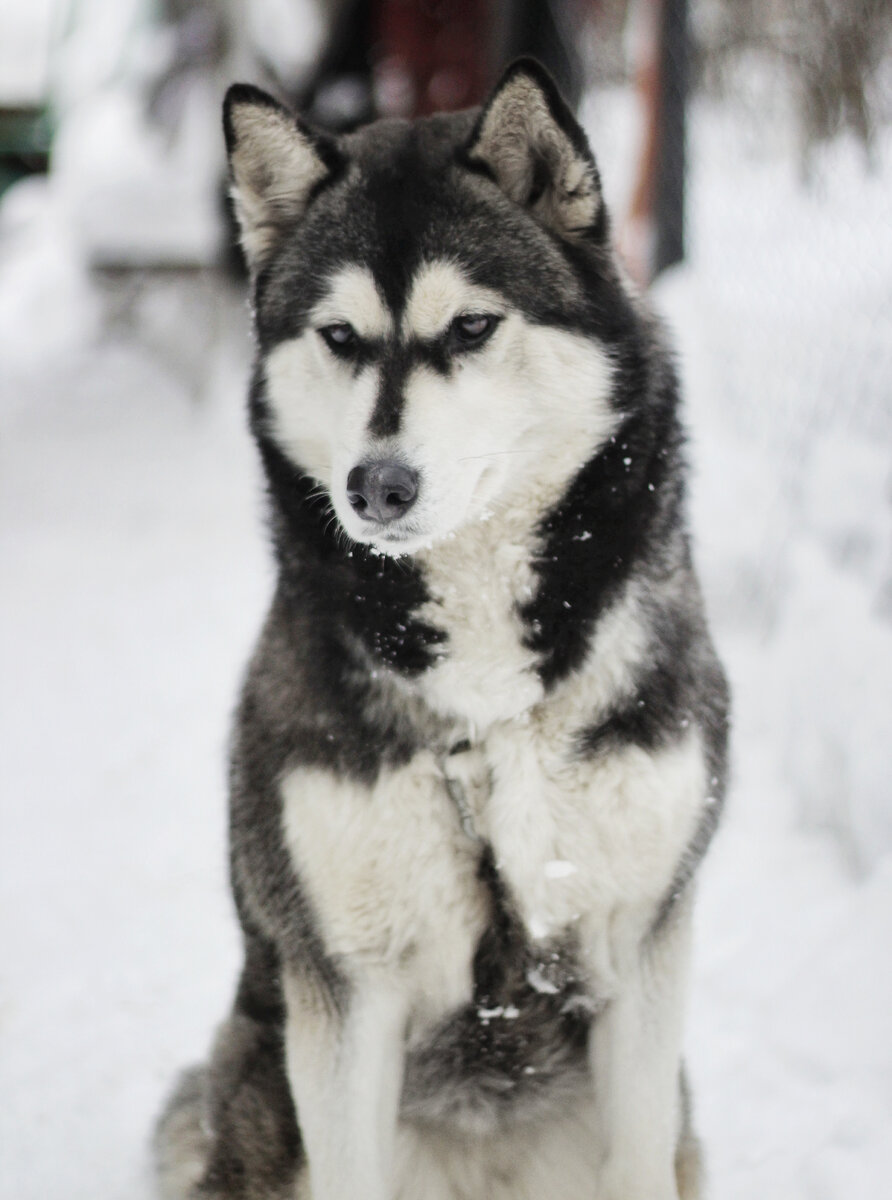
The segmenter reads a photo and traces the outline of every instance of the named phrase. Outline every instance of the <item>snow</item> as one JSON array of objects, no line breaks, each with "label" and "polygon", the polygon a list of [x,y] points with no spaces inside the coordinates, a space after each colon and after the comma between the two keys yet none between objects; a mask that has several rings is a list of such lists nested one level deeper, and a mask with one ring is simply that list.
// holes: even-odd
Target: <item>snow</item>
[{"label": "snow", "polygon": [[0,26],[2,33],[0,40],[0,108],[38,107],[47,91],[55,0],[31,0],[26,6],[19,0],[0,0]]},{"label": "snow", "polygon": [[705,866],[699,901],[696,973],[688,1041],[698,1122],[708,1149],[713,1194],[731,1200],[757,1194],[769,1200],[826,1200],[886,1194],[892,1161],[888,1131],[892,1114],[892,750],[888,734],[892,712],[892,412],[892,228],[887,217],[892,141],[887,130],[881,154],[884,169],[867,175],[856,148],[841,142],[825,154],[819,189],[803,192],[790,161],[748,150],[748,132],[736,110],[702,105],[696,113],[691,205],[692,263],[660,282],[656,296],[676,335],[688,396],[694,470],[693,513],[706,596],[735,695],[734,781],[726,820]]},{"label": "snow", "polygon": [[221,243],[219,188],[225,169],[222,140],[217,134],[220,93],[211,81],[203,81],[186,90],[173,132],[153,127],[146,118],[143,99],[126,83],[110,86],[81,101],[65,116],[54,142],[52,190],[62,194],[81,243],[87,250],[92,264],[134,266],[160,264],[199,266],[215,262]]},{"label": "snow", "polygon": [[[36,358],[74,351],[99,332],[100,309],[88,276],[87,260],[65,208],[45,178],[36,176],[22,180],[6,195],[0,214],[0,326],[5,372],[28,371]],[[6,404],[14,397],[12,387],[6,386]]]},{"label": "snow", "polygon": [[[224,743],[239,676],[270,589],[258,475],[242,414],[250,348],[244,299],[203,272],[97,279],[59,187],[28,183],[11,192],[0,212],[0,712],[4,748],[0,764],[0,1195],[5,1200],[148,1200],[148,1131],[175,1071],[202,1055],[231,997],[239,950],[225,877]],[[712,1195],[728,1200],[844,1200],[885,1194],[892,1169],[892,820],[889,801],[892,578],[889,472],[892,443],[892,234],[887,216],[892,144],[886,136],[873,177],[845,142],[825,152],[819,189],[806,193],[775,145],[761,148],[738,109],[702,103],[693,115],[692,261],[660,283],[656,298],[674,329],[689,397],[694,518],[707,602],[735,690],[734,784],[725,823],[704,866],[687,1043],[698,1123],[708,1149]],[[620,105],[602,130],[606,144],[628,115]]]},{"label": "snow", "polygon": [[548,861],[544,864],[544,873],[546,878],[554,880],[568,877],[576,873],[578,869],[575,864],[567,860],[556,859]]}]

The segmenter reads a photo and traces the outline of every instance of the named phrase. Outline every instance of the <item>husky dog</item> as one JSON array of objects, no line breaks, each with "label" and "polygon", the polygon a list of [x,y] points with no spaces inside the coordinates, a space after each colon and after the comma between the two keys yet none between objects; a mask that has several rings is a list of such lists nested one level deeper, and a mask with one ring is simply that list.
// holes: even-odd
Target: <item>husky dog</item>
[{"label": "husky dog", "polygon": [[246,953],[236,999],[207,1064],[182,1078],[157,1130],[161,1193],[180,1200],[686,1200],[699,1195],[699,1159],[680,1061],[694,872],[716,826],[725,780],[727,689],[706,630],[684,519],[684,471],[676,376],[658,331],[616,263],[596,166],[584,134],[542,68],[525,59],[510,67],[480,111],[373,124],[336,140],[314,131],[261,91],[237,84],[226,95],[225,122],[235,205],[251,273],[257,345],[249,414],[266,475],[279,580],[237,711],[231,766],[231,877]]}]

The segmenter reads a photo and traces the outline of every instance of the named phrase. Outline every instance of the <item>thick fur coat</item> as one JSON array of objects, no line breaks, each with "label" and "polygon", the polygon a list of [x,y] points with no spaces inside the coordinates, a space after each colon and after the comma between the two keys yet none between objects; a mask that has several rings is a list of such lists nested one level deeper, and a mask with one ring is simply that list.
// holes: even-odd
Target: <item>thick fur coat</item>
[{"label": "thick fur coat", "polygon": [[701,1177],[680,1058],[694,872],[716,826],[725,782],[727,691],[706,628],[685,525],[683,444],[675,373],[660,333],[616,263],[596,167],[584,135],[541,68],[527,60],[510,67],[482,111],[369,126],[335,141],[313,131],[253,87],[231,88],[225,118],[236,209],[251,270],[257,349],[249,412],[266,475],[279,582],[243,687],[231,752],[231,872],[246,958],[233,1009],[206,1064],[183,1077],[158,1127],[160,1189],[175,1200],[692,1200]]}]

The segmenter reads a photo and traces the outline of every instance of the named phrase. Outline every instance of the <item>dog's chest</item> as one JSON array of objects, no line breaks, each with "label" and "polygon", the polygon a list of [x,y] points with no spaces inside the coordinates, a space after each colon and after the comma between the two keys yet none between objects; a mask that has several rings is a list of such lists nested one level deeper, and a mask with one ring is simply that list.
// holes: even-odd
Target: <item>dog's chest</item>
[{"label": "dog's chest", "polygon": [[405,766],[384,770],[371,786],[317,769],[296,769],[283,782],[284,838],[318,917],[328,950],[339,957],[399,972],[436,1017],[469,1000],[473,991],[472,963],[481,939],[495,919],[492,890],[481,876],[482,855],[488,853],[524,943],[534,950],[565,939],[593,942],[617,909],[658,904],[695,829],[703,793],[703,758],[696,734],[661,751],[646,752],[634,746],[601,759],[580,758],[566,721],[539,708],[525,718],[502,722],[469,749],[448,756],[421,751]]},{"label": "dog's chest", "polygon": [[496,521],[482,522],[437,546],[436,551],[420,557],[430,598],[418,614],[446,635],[433,665],[418,679],[418,688],[425,701],[438,713],[469,722],[478,731],[529,709],[543,697],[543,687],[537,672],[537,655],[524,643],[529,633],[519,615],[519,606],[531,598],[537,582],[531,564],[534,547],[532,537]]},{"label": "dog's chest", "polygon": [[[617,910],[653,910],[668,890],[680,860],[694,836],[704,797],[705,765],[699,732],[692,730],[679,742],[648,751],[633,744],[595,758],[579,752],[574,725],[542,704],[526,716],[492,727],[483,745],[467,754],[469,783],[450,789],[461,798],[464,822],[492,849],[494,862],[528,938],[535,945],[572,934],[590,942],[598,941]],[[446,762],[447,773],[461,770],[459,755]]]},{"label": "dog's chest", "polygon": [[283,835],[328,952],[360,972],[383,972],[402,981],[431,1020],[466,1000],[471,990],[471,965],[475,946],[487,919],[487,901],[477,881],[479,858],[477,846],[465,833],[447,794],[438,757],[425,749],[402,766],[382,769],[375,782],[367,783],[315,768],[296,768],[282,781]]}]

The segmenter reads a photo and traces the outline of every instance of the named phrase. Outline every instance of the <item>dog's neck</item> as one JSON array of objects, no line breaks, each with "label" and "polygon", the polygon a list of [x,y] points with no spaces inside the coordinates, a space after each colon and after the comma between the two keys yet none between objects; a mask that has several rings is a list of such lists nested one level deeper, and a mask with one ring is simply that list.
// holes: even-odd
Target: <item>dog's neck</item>
[{"label": "dog's neck", "polygon": [[547,488],[533,488],[414,555],[393,559],[345,540],[319,487],[268,445],[264,455],[274,497],[282,587],[294,609],[320,638],[363,646],[368,669],[389,673],[439,716],[467,721],[478,728],[524,714],[585,663],[601,618],[619,598],[649,545],[659,543],[659,558],[677,555],[667,531],[682,494],[665,479],[667,467],[678,453],[679,435],[671,409],[627,419],[608,444],[575,474],[551,475]]},{"label": "dog's neck", "polygon": [[498,508],[490,517],[470,523],[439,544],[415,556],[430,598],[417,613],[421,619],[445,633],[447,639],[436,648],[434,665],[418,678],[416,686],[435,711],[460,715],[478,729],[486,729],[493,721],[514,718],[541,700],[545,689],[538,671],[539,657],[529,644],[534,628],[521,616],[524,606],[532,602],[539,584],[533,564],[540,547],[539,524],[550,506],[528,504]]}]

